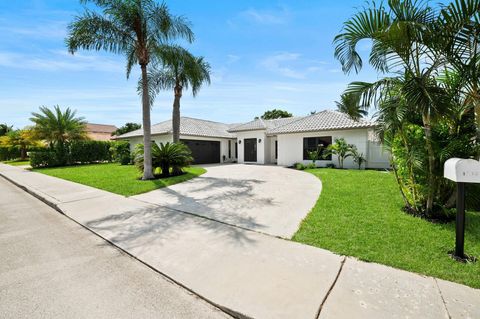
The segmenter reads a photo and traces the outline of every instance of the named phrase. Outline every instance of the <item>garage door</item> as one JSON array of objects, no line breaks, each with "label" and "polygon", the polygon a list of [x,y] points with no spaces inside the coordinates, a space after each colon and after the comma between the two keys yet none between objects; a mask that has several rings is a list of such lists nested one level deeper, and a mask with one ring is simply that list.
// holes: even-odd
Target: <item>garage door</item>
[{"label": "garage door", "polygon": [[216,141],[196,140],[180,140],[189,147],[192,152],[192,155],[194,159],[194,164],[199,164],[220,163],[220,142]]}]

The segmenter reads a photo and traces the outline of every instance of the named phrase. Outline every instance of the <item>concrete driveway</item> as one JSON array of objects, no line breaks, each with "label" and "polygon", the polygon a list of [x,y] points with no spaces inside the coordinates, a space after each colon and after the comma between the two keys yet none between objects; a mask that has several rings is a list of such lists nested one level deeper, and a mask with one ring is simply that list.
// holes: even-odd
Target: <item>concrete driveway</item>
[{"label": "concrete driveway", "polygon": [[245,165],[239,164],[226,164],[222,165],[206,165],[207,173],[199,177],[186,182],[131,197],[135,199],[206,217],[229,224],[280,237],[289,238],[296,232],[301,221],[309,212],[316,202],[321,191],[321,181],[311,174],[304,172],[276,166]]}]

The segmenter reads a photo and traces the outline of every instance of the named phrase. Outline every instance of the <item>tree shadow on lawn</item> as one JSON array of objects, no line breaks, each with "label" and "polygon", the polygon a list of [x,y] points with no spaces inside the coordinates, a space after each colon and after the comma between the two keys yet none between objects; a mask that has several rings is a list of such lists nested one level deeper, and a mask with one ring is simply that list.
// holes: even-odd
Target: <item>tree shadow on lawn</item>
[{"label": "tree shadow on lawn", "polygon": [[212,232],[214,238],[225,243],[237,246],[249,246],[256,243],[256,241],[250,232],[234,227],[217,222],[179,212],[163,207],[151,207],[132,210],[118,214],[114,214],[101,218],[87,222],[86,226],[99,233],[104,237],[123,248],[128,250],[133,249],[139,252],[144,252],[156,247],[168,246],[170,243],[190,241],[197,244],[201,244],[202,239],[205,238],[204,244],[208,245]]},{"label": "tree shadow on lawn", "polygon": [[252,179],[246,180],[239,180],[208,177],[202,177],[173,187],[169,187],[157,190],[150,193],[157,195],[151,199],[159,204],[174,209],[204,216],[230,224],[252,229],[261,230],[265,228],[265,225],[259,223],[256,217],[249,214],[250,212],[254,212],[260,215],[265,208],[270,207],[277,206],[273,197],[269,197],[261,196],[253,191],[257,185],[265,183],[264,181]]}]

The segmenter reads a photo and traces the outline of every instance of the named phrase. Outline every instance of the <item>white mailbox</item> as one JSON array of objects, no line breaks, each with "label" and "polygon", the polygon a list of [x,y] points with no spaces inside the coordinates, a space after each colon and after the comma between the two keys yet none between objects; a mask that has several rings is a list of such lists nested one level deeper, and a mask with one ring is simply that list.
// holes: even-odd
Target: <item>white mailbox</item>
[{"label": "white mailbox", "polygon": [[444,177],[458,183],[480,183],[480,162],[472,159],[467,159],[453,158],[446,161],[444,167]]}]

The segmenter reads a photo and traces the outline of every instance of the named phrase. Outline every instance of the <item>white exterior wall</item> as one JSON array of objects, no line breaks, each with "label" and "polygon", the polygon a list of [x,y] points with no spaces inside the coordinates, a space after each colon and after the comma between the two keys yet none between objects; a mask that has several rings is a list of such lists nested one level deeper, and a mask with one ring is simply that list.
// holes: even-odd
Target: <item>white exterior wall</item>
[{"label": "white exterior wall", "polygon": [[267,137],[267,141],[269,150],[267,152],[267,161],[265,161],[269,164],[275,164],[277,163],[277,159],[275,157],[275,142],[277,141],[277,137],[275,136],[270,136],[272,137]]},{"label": "white exterior wall", "polygon": [[[225,155],[225,162],[230,162],[234,161],[236,157],[235,150],[235,139],[231,139],[231,152],[232,158],[228,157],[228,139],[224,138],[216,138],[193,136],[185,135],[181,135],[179,139],[196,140],[201,140],[216,141],[220,142],[220,162],[224,163],[223,158]],[[162,143],[173,142],[173,134],[163,134],[161,135],[153,135],[151,139],[158,144]],[[130,150],[133,151],[136,145],[143,142],[143,137],[133,137],[126,140],[130,143]]]},{"label": "white exterior wall", "polygon": [[[255,138],[257,139],[257,160],[256,164],[265,164],[265,161],[267,153],[266,153],[269,148],[265,146],[267,142],[267,138],[265,130],[256,130],[252,131],[236,132],[238,144],[238,163],[245,163],[244,158],[244,139]],[[258,141],[261,140],[261,142]]]},{"label": "white exterior wall", "polygon": [[[307,160],[303,160],[303,139],[306,137],[312,137],[331,136],[333,144],[336,138],[344,138],[350,144],[355,144],[359,152],[364,154],[367,159],[367,168],[389,168],[388,154],[381,153],[379,148],[370,148],[374,142],[369,141],[369,129],[355,129],[353,130],[342,130],[314,132],[283,134],[278,134],[278,165],[285,166],[291,166],[295,163],[301,163],[308,164],[313,161]],[[330,163],[332,163],[338,166],[338,158],[334,154],[331,161],[325,160],[320,160],[316,161],[317,166],[323,167]],[[355,168],[359,167],[353,161],[353,157],[348,157],[344,163],[344,168]],[[370,166],[370,157],[374,160]]]}]

